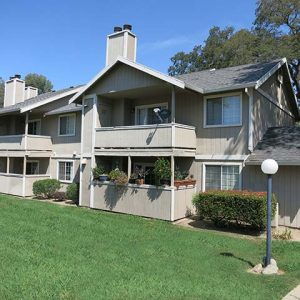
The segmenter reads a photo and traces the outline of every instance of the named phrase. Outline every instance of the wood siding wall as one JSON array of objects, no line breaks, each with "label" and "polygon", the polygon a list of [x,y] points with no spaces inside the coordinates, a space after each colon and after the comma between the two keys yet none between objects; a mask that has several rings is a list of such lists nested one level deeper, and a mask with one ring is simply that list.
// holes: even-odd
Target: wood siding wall
[{"label": "wood siding wall", "polygon": [[[273,191],[276,195],[278,200],[279,206],[279,225],[281,225],[293,227],[300,228],[300,166],[279,166],[279,170],[273,177]],[[256,191],[266,191],[267,181],[266,176],[262,172],[259,166],[246,166],[243,170],[243,188],[246,189]]]}]

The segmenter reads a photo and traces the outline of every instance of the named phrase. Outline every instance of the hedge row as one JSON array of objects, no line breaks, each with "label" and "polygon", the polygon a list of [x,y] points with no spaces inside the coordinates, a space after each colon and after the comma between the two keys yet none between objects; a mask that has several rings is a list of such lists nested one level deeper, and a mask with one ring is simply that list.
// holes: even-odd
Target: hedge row
[{"label": "hedge row", "polygon": [[[202,218],[211,220],[218,226],[227,226],[231,224],[235,224],[239,226],[243,226],[247,225],[260,230],[266,228],[267,206],[267,194],[263,192],[235,191],[211,191],[200,193],[194,196],[193,201],[198,215]],[[272,196],[272,212],[274,217],[277,201],[275,195]]]}]

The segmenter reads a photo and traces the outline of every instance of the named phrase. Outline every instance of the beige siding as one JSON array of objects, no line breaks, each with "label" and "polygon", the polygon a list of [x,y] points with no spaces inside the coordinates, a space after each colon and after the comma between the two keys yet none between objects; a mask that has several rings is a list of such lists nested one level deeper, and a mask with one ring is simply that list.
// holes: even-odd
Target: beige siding
[{"label": "beige siding", "polygon": [[193,197],[196,192],[196,188],[190,187],[182,189],[178,189],[174,191],[174,220],[180,219],[192,214],[196,212],[195,211],[192,201]]},{"label": "beige siding", "polygon": [[103,94],[125,90],[135,89],[145,87],[153,86],[158,85],[162,85],[162,81],[149,75],[145,74],[145,73],[122,64],[116,66],[107,74],[91,88],[86,92],[89,94]]},{"label": "beige siding", "polygon": [[136,52],[135,48],[135,44],[136,38],[133,36],[129,34],[128,33],[127,52],[127,58],[133,61],[135,61],[135,52]]},{"label": "beige siding", "polygon": [[[279,166],[279,172],[273,176],[273,191],[276,195],[278,200],[279,206],[279,225],[282,225],[300,228],[300,167],[294,166]],[[246,189],[256,191],[266,191],[267,181],[266,176],[261,172],[260,166],[246,166],[243,170],[243,188]]]},{"label": "beige siding", "polygon": [[124,42],[124,35],[125,34],[121,33],[110,37],[109,36],[108,54],[107,52],[108,58],[108,63],[109,65],[116,61],[116,60],[118,57],[119,56],[123,56]]},{"label": "beige siding", "polygon": [[90,205],[90,192],[91,186],[90,188],[91,172],[91,160],[89,159],[87,159],[87,164],[82,166],[82,173],[81,192],[81,206],[84,206],[89,207]]},{"label": "beige siding", "polygon": [[89,98],[84,101],[85,106],[84,111],[84,121],[83,119],[84,125],[83,123],[84,133],[82,138],[83,148],[83,153],[90,153],[93,151],[92,146],[93,131],[95,130],[93,126],[93,98]]},{"label": "beige siding", "polygon": [[167,220],[171,220],[171,189],[155,188],[157,187],[148,188],[141,186],[131,185],[133,186],[121,186],[119,187],[111,183],[104,183],[102,184],[95,184],[94,191],[94,208],[111,211],[142,216]]},{"label": "beige siding", "polygon": [[[272,103],[257,91],[254,91],[253,107],[254,119],[254,127],[253,138],[254,148],[257,143],[263,136],[266,131],[269,127],[285,126],[289,126],[294,125],[295,121],[292,117],[278,107]],[[271,97],[284,108],[291,113],[291,108],[286,87],[280,85],[277,79],[277,72],[267,80],[260,88]]]},{"label": "beige siding", "polygon": [[49,116],[42,120],[43,125],[43,134],[51,136],[53,145],[52,150],[58,154],[67,154],[72,155],[75,150],[78,155],[81,149],[80,145],[81,139],[81,113],[76,111],[76,121],[75,136],[58,136],[58,125],[59,115],[53,115]]},{"label": "beige siding", "polygon": [[248,113],[249,109],[248,98],[243,92],[242,107],[242,126],[224,127],[204,128],[204,111],[203,113],[204,105],[203,95],[187,94],[180,93],[176,98],[176,122],[184,124],[191,125],[196,127],[197,143],[197,154],[248,154]]},{"label": "beige siding", "polygon": [[10,194],[18,196],[22,196],[23,190],[23,179],[22,175],[14,175],[0,174],[0,183],[1,181],[0,189],[0,193]]}]

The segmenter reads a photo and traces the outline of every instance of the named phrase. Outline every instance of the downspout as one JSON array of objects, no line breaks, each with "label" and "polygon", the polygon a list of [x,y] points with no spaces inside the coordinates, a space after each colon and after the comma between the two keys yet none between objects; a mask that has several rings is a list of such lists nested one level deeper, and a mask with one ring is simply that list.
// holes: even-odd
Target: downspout
[{"label": "downspout", "polygon": [[253,152],[254,145],[253,144],[254,125],[254,121],[253,102],[253,88],[245,88],[245,92],[248,96],[249,101],[248,118],[248,148],[249,152]]}]

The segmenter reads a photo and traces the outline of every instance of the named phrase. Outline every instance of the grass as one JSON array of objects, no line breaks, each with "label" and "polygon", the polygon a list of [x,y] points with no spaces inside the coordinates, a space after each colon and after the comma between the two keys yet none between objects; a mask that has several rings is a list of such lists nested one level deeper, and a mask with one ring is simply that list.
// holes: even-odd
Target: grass
[{"label": "grass", "polygon": [[165,222],[74,207],[63,207],[51,204],[0,195],[0,299],[185,299],[279,299],[300,282],[300,243],[281,241],[273,242],[273,253],[285,275],[278,276],[263,276],[250,274],[246,272],[250,265],[260,262],[265,250],[264,240],[244,239],[227,236],[213,232],[197,231],[181,228]]}]

